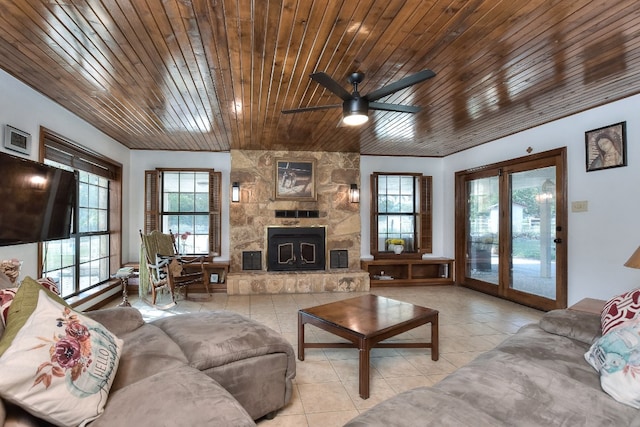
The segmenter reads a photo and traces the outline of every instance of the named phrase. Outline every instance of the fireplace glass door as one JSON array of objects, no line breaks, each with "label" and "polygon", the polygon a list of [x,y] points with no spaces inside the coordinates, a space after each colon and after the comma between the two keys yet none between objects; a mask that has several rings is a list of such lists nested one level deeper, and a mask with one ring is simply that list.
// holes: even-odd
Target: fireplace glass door
[{"label": "fireplace glass door", "polygon": [[326,259],[325,252],[325,227],[272,227],[268,229],[268,271],[294,271],[325,270]]}]

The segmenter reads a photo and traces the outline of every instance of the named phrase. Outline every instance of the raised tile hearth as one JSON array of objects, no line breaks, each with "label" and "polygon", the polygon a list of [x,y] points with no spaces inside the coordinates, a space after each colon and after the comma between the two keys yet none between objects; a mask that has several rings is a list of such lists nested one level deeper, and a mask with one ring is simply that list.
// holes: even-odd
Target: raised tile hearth
[{"label": "raised tile hearth", "polygon": [[229,273],[227,277],[227,295],[278,294],[287,294],[321,292],[355,292],[368,291],[370,287],[368,272],[360,270],[329,270],[320,272],[270,272],[262,271]]}]

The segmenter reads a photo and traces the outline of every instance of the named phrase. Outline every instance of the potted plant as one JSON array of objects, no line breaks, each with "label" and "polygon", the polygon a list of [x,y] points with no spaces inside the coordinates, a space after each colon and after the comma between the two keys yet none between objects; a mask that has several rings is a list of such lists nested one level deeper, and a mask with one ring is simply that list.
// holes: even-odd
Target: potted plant
[{"label": "potted plant", "polygon": [[392,251],[397,254],[401,254],[404,249],[404,245],[405,243],[404,239],[396,238],[390,238],[386,240],[386,245],[387,243],[388,250]]}]

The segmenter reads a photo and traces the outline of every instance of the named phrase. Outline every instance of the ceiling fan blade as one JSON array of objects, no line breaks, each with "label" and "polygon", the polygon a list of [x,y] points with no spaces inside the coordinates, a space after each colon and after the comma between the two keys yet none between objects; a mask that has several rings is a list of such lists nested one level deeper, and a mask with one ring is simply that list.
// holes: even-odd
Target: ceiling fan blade
[{"label": "ceiling fan blade", "polygon": [[374,101],[398,91],[433,77],[436,75],[433,71],[427,69],[407,77],[401,79],[395,82],[369,93],[362,98],[364,98],[370,101]]},{"label": "ceiling fan blade", "polygon": [[369,102],[369,110],[379,110],[397,112],[412,113],[416,113],[422,110],[422,108],[417,106],[413,106],[397,104],[393,104],[374,102]]},{"label": "ceiling fan blade", "polygon": [[342,104],[331,104],[333,105],[328,105],[309,107],[305,107],[296,109],[286,110],[282,110],[281,113],[286,114],[311,111],[322,110],[336,108],[342,108]]},{"label": "ceiling fan blade", "polygon": [[323,86],[330,91],[339,97],[344,101],[352,99],[352,95],[337,82],[333,79],[327,74],[323,72],[317,72],[310,75],[311,79],[312,79]]}]

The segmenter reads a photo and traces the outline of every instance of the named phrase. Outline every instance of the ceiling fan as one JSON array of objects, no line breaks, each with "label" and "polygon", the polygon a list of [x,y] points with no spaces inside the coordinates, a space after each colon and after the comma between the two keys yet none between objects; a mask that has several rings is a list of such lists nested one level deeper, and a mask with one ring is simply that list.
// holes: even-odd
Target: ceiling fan
[{"label": "ceiling fan", "polygon": [[362,124],[368,121],[368,110],[378,110],[409,113],[416,113],[420,111],[421,107],[397,104],[382,103],[376,101],[393,93],[431,78],[437,75],[432,71],[427,69],[401,79],[395,82],[362,96],[358,93],[358,86],[364,79],[365,75],[360,72],[351,73],[346,80],[354,87],[351,94],[325,72],[317,72],[310,75],[311,79],[315,81],[342,99],[343,104],[337,104],[300,108],[281,111],[286,114],[343,107],[343,124],[354,126]]}]

